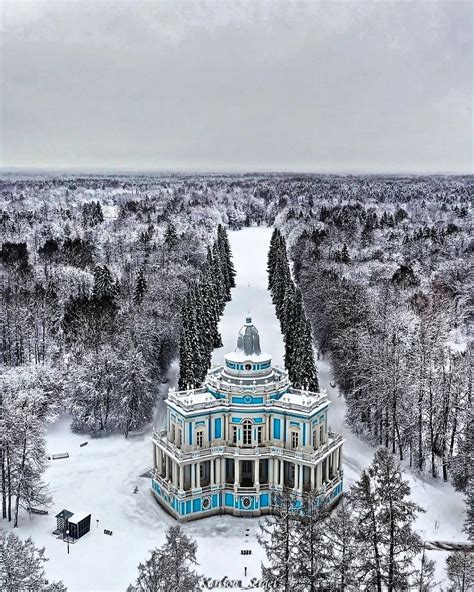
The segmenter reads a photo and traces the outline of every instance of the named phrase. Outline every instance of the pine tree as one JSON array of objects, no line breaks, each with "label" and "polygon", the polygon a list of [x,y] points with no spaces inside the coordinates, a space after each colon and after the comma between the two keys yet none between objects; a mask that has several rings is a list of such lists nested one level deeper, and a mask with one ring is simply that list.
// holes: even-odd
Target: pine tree
[{"label": "pine tree", "polygon": [[138,271],[136,279],[134,291],[133,296],[133,300],[135,304],[140,304],[143,300],[148,288],[146,279],[145,275],[145,271],[143,266],[141,266]]},{"label": "pine tree", "polygon": [[294,334],[294,353],[293,368],[292,372],[293,376],[293,381],[296,387],[310,390],[314,392],[319,390],[316,364],[314,358],[314,348],[310,324],[305,313],[301,292],[298,287],[295,291],[295,324],[288,327]]},{"label": "pine tree", "polygon": [[65,586],[60,582],[49,583],[44,572],[44,563],[48,560],[44,556],[44,549],[39,549],[35,547],[31,538],[21,541],[19,537],[0,528],[0,589],[4,592],[22,592],[26,591],[43,592],[66,592]]},{"label": "pine tree", "polygon": [[186,535],[180,526],[173,526],[167,531],[165,544],[159,549],[152,550],[150,558],[145,563],[138,566],[139,574],[135,585],[131,585],[127,588],[127,592],[200,592],[200,577],[191,567],[197,564],[196,558],[197,548],[196,542]]},{"label": "pine tree", "polygon": [[178,243],[179,239],[176,230],[175,226],[170,222],[169,222],[166,229],[164,237],[164,242],[167,249],[169,251],[174,249]]},{"label": "pine tree", "polygon": [[180,366],[178,388],[184,390],[189,387],[193,386],[197,383],[197,379],[194,373],[195,367],[195,353],[193,349],[196,341],[192,339],[193,323],[193,315],[191,294],[189,292],[185,299],[181,315],[182,316],[181,325],[179,351]]},{"label": "pine tree", "polygon": [[265,588],[280,590],[284,592],[289,592],[294,586],[298,580],[297,549],[298,540],[297,535],[297,528],[300,519],[299,511],[296,507],[296,499],[287,489],[280,493],[274,494],[272,502],[275,514],[265,518],[260,524],[260,531],[258,538],[260,545],[264,548],[269,566],[262,565],[262,580]]}]

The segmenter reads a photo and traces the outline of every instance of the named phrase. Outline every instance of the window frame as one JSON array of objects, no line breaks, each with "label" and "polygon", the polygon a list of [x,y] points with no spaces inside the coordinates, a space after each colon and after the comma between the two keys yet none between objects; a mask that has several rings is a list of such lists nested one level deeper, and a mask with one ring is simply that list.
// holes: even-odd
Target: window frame
[{"label": "window frame", "polygon": [[251,420],[247,419],[242,422],[243,439],[242,440],[243,446],[251,447],[252,445],[252,439],[253,441],[252,435],[253,425]]},{"label": "window frame", "polygon": [[202,429],[196,431],[196,446],[200,448],[204,447],[203,446],[204,438],[204,433]]}]

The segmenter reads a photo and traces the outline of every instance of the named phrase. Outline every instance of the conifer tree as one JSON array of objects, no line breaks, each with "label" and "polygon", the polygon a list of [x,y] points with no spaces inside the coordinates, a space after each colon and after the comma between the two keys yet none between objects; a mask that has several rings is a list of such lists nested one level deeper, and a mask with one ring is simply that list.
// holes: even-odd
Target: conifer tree
[{"label": "conifer tree", "polygon": [[200,583],[201,577],[191,568],[198,563],[196,559],[197,547],[196,542],[185,534],[179,525],[170,527],[166,535],[166,543],[159,549],[154,549],[145,563],[140,563],[138,567],[139,574],[135,584],[128,587],[126,592],[201,592]]},{"label": "conifer tree", "polygon": [[303,494],[302,504],[299,510],[299,521],[295,528],[297,538],[295,564],[296,570],[296,589],[310,592],[314,592],[324,589],[328,589],[328,583],[329,573],[326,560],[327,552],[325,542],[325,520],[328,514],[327,506],[321,505],[317,495],[313,491]]},{"label": "conifer tree", "polygon": [[138,271],[135,284],[133,296],[133,300],[135,304],[141,304],[146,293],[148,288],[146,279],[145,275],[145,271],[143,266],[141,266]]},{"label": "conifer tree", "polygon": [[344,493],[338,505],[330,514],[325,524],[325,552],[326,568],[330,575],[331,589],[337,590],[341,592],[358,589],[357,568],[357,547],[355,539],[357,526],[351,508],[350,501]]},{"label": "conifer tree", "polygon": [[454,551],[448,556],[446,563],[446,571],[450,585],[448,589],[451,592],[467,592],[473,590],[474,586],[474,557],[471,551]]},{"label": "conifer tree", "polygon": [[178,243],[178,237],[175,226],[170,222],[169,222],[166,229],[164,237],[164,242],[167,249],[169,251],[175,248]]},{"label": "conifer tree", "polygon": [[422,551],[422,541],[412,528],[418,512],[424,511],[408,499],[410,492],[409,484],[402,479],[400,466],[396,463],[392,454],[385,448],[381,448],[376,451],[373,462],[368,471],[363,472],[360,479],[351,489],[352,504],[355,511],[355,519],[358,525],[356,539],[359,543],[360,555],[359,571],[362,584],[370,589],[375,589],[379,592],[385,589],[389,591],[408,589],[417,572],[413,566],[414,557]]},{"label": "conifer tree", "polygon": [[298,580],[297,547],[298,542],[297,533],[297,526],[299,522],[299,511],[296,507],[295,498],[290,491],[285,490],[280,493],[274,494],[272,502],[275,514],[265,518],[260,524],[259,542],[264,548],[269,566],[262,565],[262,580],[266,588],[290,592]]}]

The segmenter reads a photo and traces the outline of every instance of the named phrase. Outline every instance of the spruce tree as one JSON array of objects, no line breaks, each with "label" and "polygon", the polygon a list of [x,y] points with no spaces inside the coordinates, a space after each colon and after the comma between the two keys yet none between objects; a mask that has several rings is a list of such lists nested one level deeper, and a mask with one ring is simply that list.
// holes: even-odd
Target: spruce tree
[{"label": "spruce tree", "polygon": [[167,250],[169,251],[174,249],[178,243],[179,239],[176,230],[175,226],[170,222],[169,222],[166,229],[164,237],[164,242]]},{"label": "spruce tree", "polygon": [[135,304],[141,304],[146,293],[148,288],[146,279],[145,275],[145,271],[143,266],[141,266],[138,271],[135,284],[133,296],[133,300]]}]

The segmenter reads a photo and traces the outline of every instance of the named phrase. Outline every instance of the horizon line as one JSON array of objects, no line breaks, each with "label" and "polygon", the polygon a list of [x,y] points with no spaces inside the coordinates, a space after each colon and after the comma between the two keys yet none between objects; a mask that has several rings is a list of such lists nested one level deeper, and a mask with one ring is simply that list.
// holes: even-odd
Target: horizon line
[{"label": "horizon line", "polygon": [[140,175],[163,176],[167,175],[178,176],[200,175],[205,176],[259,175],[266,176],[278,175],[289,176],[293,175],[322,176],[422,176],[473,176],[474,172],[432,171],[375,171],[347,169],[329,171],[319,170],[279,170],[225,169],[220,170],[204,169],[143,169],[108,167],[68,167],[22,166],[0,166],[0,174],[36,174],[107,175]]}]

